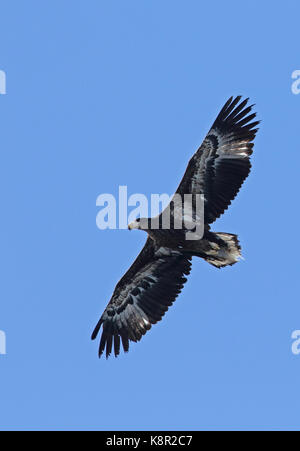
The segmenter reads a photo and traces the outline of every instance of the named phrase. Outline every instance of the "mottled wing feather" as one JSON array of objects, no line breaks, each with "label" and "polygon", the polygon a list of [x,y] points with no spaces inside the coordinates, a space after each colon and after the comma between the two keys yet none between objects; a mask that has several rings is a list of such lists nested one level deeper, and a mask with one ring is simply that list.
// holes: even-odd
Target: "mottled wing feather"
[{"label": "mottled wing feather", "polygon": [[206,224],[210,224],[223,214],[237,194],[244,181],[247,177],[251,169],[250,157],[253,147],[253,143],[257,130],[258,121],[252,121],[257,114],[251,113],[253,105],[247,107],[248,99],[240,102],[241,96],[230,98],[223,107],[199,149],[191,158],[183,178],[176,192],[180,194],[204,194],[204,218]]},{"label": "mottled wing feather", "polygon": [[102,334],[99,349],[99,358],[105,352],[107,358],[111,353],[113,348],[116,357],[120,352],[121,341],[125,352],[129,351],[129,341],[139,341],[151,326],[160,320],[179,294],[186,280],[185,276],[189,274],[191,267],[191,259],[184,256],[180,253],[166,248],[155,249],[152,239],[148,238],[146,244],[134,263],[117,285],[110,301],[99,321],[92,335],[92,339],[96,338],[102,325]]}]

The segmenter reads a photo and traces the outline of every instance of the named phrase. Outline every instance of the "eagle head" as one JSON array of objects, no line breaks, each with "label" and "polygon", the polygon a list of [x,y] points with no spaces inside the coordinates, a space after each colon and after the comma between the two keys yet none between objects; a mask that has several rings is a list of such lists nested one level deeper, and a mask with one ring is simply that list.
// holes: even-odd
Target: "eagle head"
[{"label": "eagle head", "polygon": [[138,218],[132,222],[128,225],[128,229],[131,230],[135,229],[142,230],[147,230],[148,228],[148,218]]}]

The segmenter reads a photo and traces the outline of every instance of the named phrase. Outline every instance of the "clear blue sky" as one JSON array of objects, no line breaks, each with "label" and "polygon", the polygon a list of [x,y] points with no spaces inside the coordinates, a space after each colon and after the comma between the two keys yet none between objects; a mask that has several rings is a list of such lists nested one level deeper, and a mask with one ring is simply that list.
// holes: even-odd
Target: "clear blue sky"
[{"label": "clear blue sky", "polygon": [[[0,327],[7,335],[7,356],[0,356],[0,429],[8,429],[264,429],[300,429],[299,390],[300,357],[291,353],[291,333],[300,326],[299,273],[299,138],[300,96],[291,94],[292,72],[300,68],[299,47],[299,2],[225,1],[210,2],[190,1],[50,1],[2,1],[0,23],[0,68],[7,73],[7,95],[0,95],[1,142],[1,242]],[[182,176],[188,160],[202,140],[222,104],[231,96],[239,94],[252,98],[262,123],[255,144],[253,171],[230,210],[213,226],[215,231],[238,233],[246,261],[219,271],[197,258],[185,289],[160,324],[154,326],[139,344],[132,344],[130,353],[107,361],[97,359],[97,344],[90,341],[90,333],[111,296],[114,286],[140,250],[145,239],[143,232],[101,231],[96,228],[96,197],[103,192],[117,194],[118,185],[128,185],[128,193],[172,193]]]}]

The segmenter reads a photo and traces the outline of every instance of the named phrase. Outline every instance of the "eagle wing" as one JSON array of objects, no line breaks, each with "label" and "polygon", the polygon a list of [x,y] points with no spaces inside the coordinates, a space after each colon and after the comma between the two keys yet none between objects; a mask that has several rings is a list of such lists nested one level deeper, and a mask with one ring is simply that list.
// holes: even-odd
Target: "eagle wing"
[{"label": "eagle wing", "polygon": [[181,182],[176,192],[183,198],[184,194],[202,194],[204,198],[204,218],[205,224],[210,224],[223,214],[237,194],[244,181],[247,177],[251,169],[250,157],[253,147],[253,143],[257,130],[258,121],[253,121],[257,114],[251,112],[253,105],[247,106],[249,98],[240,103],[241,96],[237,96],[233,101],[232,97],[228,100],[220,112],[200,147],[191,159]]},{"label": "eagle wing", "polygon": [[187,280],[185,276],[189,274],[191,269],[191,258],[183,256],[180,252],[165,248],[156,249],[153,241],[149,236],[144,247],[130,268],[118,283],[111,298],[92,335],[92,339],[96,338],[102,325],[102,334],[99,349],[99,358],[106,348],[106,358],[110,356],[113,346],[115,356],[119,355],[121,340],[125,352],[129,351],[129,341],[138,342],[151,326],[162,319],[165,313],[175,300]]}]

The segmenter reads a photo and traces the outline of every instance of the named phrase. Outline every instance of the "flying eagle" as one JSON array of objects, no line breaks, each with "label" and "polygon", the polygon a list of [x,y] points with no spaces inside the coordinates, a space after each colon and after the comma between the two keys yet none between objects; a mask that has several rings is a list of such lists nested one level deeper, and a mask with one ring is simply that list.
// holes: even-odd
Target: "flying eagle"
[{"label": "flying eagle", "polygon": [[176,193],[180,195],[202,195],[204,206],[202,220],[195,213],[195,202],[191,201],[192,216],[195,221],[202,221],[203,233],[201,239],[187,240],[186,235],[190,229],[174,227],[174,219],[181,208],[174,203],[171,213],[171,220],[169,229],[160,227],[163,213],[157,216],[159,220],[159,227],[151,228],[151,218],[136,219],[127,228],[145,230],[148,235],[146,243],[135,261],[116,286],[113,294],[92,335],[92,339],[96,338],[102,325],[102,334],[99,347],[99,357],[105,352],[108,359],[113,347],[115,356],[119,356],[121,341],[125,352],[129,351],[129,341],[138,342],[154,323],[159,322],[181,291],[191,270],[192,256],[198,256],[217,268],[235,264],[242,255],[237,235],[226,233],[215,233],[210,230],[210,225],[223,214],[237,194],[251,169],[250,157],[254,146],[253,142],[258,128],[259,121],[252,121],[257,116],[252,110],[253,105],[247,106],[249,99],[241,101],[241,95],[228,100],[220,112],[200,147],[192,157]]}]

